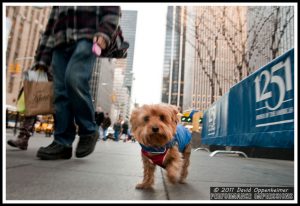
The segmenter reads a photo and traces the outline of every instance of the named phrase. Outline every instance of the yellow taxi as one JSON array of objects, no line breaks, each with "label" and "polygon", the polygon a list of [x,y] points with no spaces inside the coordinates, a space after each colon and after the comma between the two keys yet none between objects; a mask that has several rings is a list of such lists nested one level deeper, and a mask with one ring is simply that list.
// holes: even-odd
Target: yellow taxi
[{"label": "yellow taxi", "polygon": [[34,129],[35,127],[35,132],[40,133],[40,132],[44,132],[46,135],[47,136],[51,136],[53,134],[54,130],[54,119],[52,115],[45,115],[41,117],[40,117],[38,121],[35,124]]},{"label": "yellow taxi", "polygon": [[203,115],[204,114],[200,111],[194,109],[190,110],[187,110],[182,113],[183,114],[178,114],[179,118],[180,117],[181,122],[185,127],[189,129],[190,132],[194,132],[192,131],[198,132],[202,130],[201,126]]}]

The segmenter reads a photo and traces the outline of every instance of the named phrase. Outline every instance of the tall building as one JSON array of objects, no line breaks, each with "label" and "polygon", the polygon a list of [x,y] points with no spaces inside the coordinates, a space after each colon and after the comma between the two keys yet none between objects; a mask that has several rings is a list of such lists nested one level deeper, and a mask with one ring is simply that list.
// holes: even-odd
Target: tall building
[{"label": "tall building", "polygon": [[187,7],[187,23],[185,47],[184,94],[183,110],[192,109],[198,109],[202,111],[206,109],[215,101],[226,92],[235,84],[253,72],[293,47],[294,45],[294,12],[293,7],[289,6],[278,7],[272,6],[257,6],[253,7],[233,6],[224,7],[217,6],[209,7],[204,5],[199,7]]},{"label": "tall building", "polygon": [[[123,33],[124,39],[130,44],[129,48],[127,52],[127,59],[117,59],[116,64],[116,70],[114,85],[115,98],[115,102],[114,106],[117,111],[116,114],[128,119],[130,111],[130,106],[131,104],[130,99],[132,87],[133,79],[133,69],[134,53],[136,34],[137,22],[137,18],[138,12],[133,10],[122,10],[122,15],[120,23]],[[122,85],[119,83],[122,82]],[[123,78],[123,80],[120,79]]]},{"label": "tall building", "polygon": [[[128,54],[126,60],[125,75],[124,86],[128,88],[129,94],[131,94],[132,85],[133,77],[133,64],[134,56],[135,40],[136,36],[137,18],[137,11],[129,10],[122,10],[122,15],[120,23],[123,33],[125,40],[130,43],[129,44]],[[123,60],[117,60],[120,61],[125,61]]]},{"label": "tall building", "polygon": [[28,69],[33,63],[35,52],[39,42],[40,36],[43,32],[45,28],[51,11],[51,7],[18,6],[6,6],[6,15],[7,19],[11,22],[11,28],[7,38],[8,38],[6,54],[6,104],[15,106],[17,98],[18,93],[21,88],[22,84],[22,72]]},{"label": "tall building", "polygon": [[102,111],[110,113],[111,111],[113,102],[112,97],[113,87],[114,75],[115,61],[114,59],[106,58],[97,58],[94,67],[92,77],[90,83],[91,91],[93,102],[95,108],[98,109],[100,108],[101,110]]},{"label": "tall building", "polygon": [[129,117],[129,109],[128,109],[130,101],[130,95],[127,87],[124,87],[125,75],[124,68],[120,67],[117,67],[113,70],[115,70],[114,75],[114,83],[113,81],[114,87],[112,88],[114,88],[113,92],[114,98],[113,97],[114,107],[115,111],[112,111],[112,120],[116,120],[121,116],[128,119]]},{"label": "tall building", "polygon": [[186,17],[186,11],[185,7],[179,7],[169,6],[167,12],[167,20],[165,42],[164,62],[163,69],[162,97],[162,102],[182,107],[183,103],[183,94],[184,86],[183,88],[184,74],[185,50],[184,44],[186,36],[186,22],[185,24]]},{"label": "tall building", "polygon": [[248,32],[249,38],[247,39],[248,43],[248,49],[250,50],[249,57],[249,67],[252,72],[263,66],[269,62],[273,59],[289,50],[294,47],[294,6],[252,6],[248,7],[247,14],[247,18]]},{"label": "tall building", "polygon": [[124,117],[128,117],[130,104],[130,98],[132,84],[134,51],[136,31],[137,15],[137,11],[132,11],[122,10],[122,15],[120,23],[125,41],[129,42],[130,46],[127,52],[127,59],[117,59],[99,58],[96,63],[94,69],[91,82],[90,82],[93,99],[95,107],[100,107],[104,111],[110,113],[112,120],[116,120],[118,115],[122,115]]},{"label": "tall building", "polygon": [[[246,7],[216,7],[203,6],[199,7],[187,7],[187,36],[185,44],[186,58],[185,64],[184,95],[183,110],[194,109],[198,109],[202,111],[209,107],[215,101],[221,96],[228,91],[231,86],[238,82],[238,73],[235,65],[240,61],[241,55],[234,53],[233,48],[235,46],[235,50],[240,50],[245,39],[246,29],[245,25],[240,28],[242,32],[237,33],[236,29],[239,25],[239,21],[244,22],[246,13]],[[246,72],[244,68],[241,71],[242,76],[245,76]]]}]

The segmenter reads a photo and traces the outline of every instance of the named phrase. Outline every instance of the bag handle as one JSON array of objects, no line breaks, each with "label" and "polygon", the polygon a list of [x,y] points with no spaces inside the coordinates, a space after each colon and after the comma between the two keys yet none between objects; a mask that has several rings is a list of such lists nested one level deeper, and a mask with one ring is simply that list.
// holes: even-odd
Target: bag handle
[{"label": "bag handle", "polygon": [[27,70],[24,72],[31,71],[36,71],[40,70],[45,72],[47,76],[48,80],[49,81],[53,81],[53,76],[50,70],[52,69],[47,69],[46,67],[35,64],[33,65]]}]

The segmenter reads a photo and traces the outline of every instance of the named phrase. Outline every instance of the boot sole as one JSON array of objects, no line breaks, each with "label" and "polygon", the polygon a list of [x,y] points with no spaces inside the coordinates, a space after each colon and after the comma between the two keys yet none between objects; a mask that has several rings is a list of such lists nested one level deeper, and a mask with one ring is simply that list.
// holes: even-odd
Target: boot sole
[{"label": "boot sole", "polygon": [[82,158],[86,156],[87,156],[93,152],[95,147],[93,149],[88,151],[84,153],[78,154],[76,152],[76,157],[78,158]]},{"label": "boot sole", "polygon": [[7,144],[13,147],[18,147],[16,145],[11,142],[8,141]]},{"label": "boot sole", "polygon": [[13,147],[18,148],[22,150],[27,150],[27,147],[21,147],[9,141],[8,140],[7,144]]},{"label": "boot sole", "polygon": [[55,155],[51,155],[43,153],[39,153],[38,151],[37,156],[38,157],[42,160],[50,160],[65,159],[70,159],[72,157],[72,153],[70,154]]}]

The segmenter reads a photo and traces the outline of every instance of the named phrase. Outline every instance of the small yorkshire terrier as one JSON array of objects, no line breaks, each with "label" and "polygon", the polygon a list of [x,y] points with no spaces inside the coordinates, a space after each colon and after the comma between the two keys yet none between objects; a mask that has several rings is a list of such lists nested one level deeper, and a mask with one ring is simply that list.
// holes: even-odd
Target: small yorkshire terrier
[{"label": "small yorkshire terrier", "polygon": [[134,137],[141,146],[141,151],[144,170],[144,177],[142,183],[136,185],[136,189],[144,189],[151,188],[154,183],[154,174],[156,166],[157,165],[165,169],[167,173],[168,180],[173,184],[177,182],[184,183],[188,173],[188,167],[190,162],[191,146],[190,142],[191,140],[191,133],[183,125],[178,124],[179,120],[177,116],[178,112],[177,108],[175,106],[164,104],[155,104],[151,105],[145,105],[134,110],[131,115],[130,122],[132,126],[132,132]]}]

